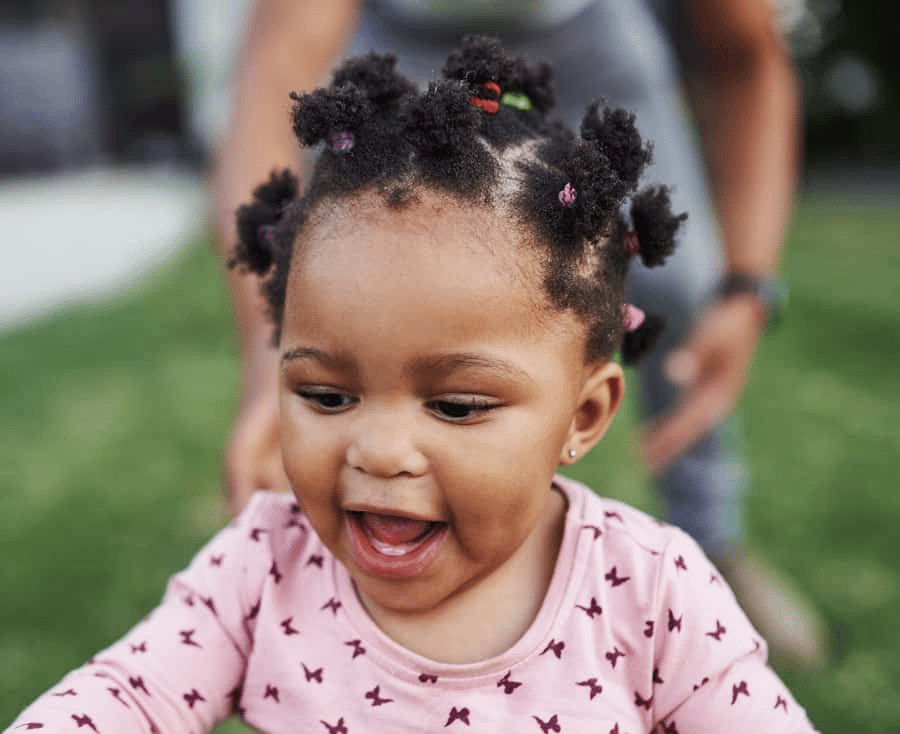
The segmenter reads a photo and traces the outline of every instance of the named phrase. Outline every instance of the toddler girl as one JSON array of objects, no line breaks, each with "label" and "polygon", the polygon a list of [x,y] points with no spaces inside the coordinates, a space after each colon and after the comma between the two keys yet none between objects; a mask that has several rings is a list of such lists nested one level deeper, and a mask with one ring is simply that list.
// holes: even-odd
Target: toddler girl
[{"label": "toddler girl", "polygon": [[289,172],[276,173],[239,212],[240,245],[234,262],[265,277],[281,355],[281,428],[285,466],[298,502],[264,491],[170,583],[161,605],[119,642],[61,681],[21,715],[8,731],[201,732],[235,712],[258,731],[344,734],[449,731],[567,733],[811,732],[805,713],[765,663],[766,648],[709,562],[685,534],[554,473],[579,459],[601,439],[622,399],[625,379],[613,353],[630,362],[651,340],[660,323],[622,302],[627,264],[635,255],[653,267],[670,253],[681,216],[671,214],[666,188],[636,188],[650,154],[628,113],[590,105],[577,135],[546,118],[553,103],[549,70],[506,57],[495,42],[473,37],[449,57],[442,78],[422,94],[395,72],[393,57],[372,55],[345,63],[328,88],[295,97],[293,125],[301,144],[323,147],[303,195]]}]

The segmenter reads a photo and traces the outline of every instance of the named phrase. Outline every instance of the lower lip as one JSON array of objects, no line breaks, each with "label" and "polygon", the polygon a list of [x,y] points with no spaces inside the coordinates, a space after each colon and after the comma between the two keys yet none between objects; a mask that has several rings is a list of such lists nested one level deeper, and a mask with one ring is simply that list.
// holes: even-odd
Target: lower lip
[{"label": "lower lip", "polygon": [[407,578],[418,574],[428,566],[440,550],[446,537],[447,525],[442,525],[432,528],[421,541],[408,550],[398,555],[384,553],[374,547],[356,515],[352,513],[346,513],[346,521],[351,553],[355,562],[364,572],[379,576],[393,578]]}]

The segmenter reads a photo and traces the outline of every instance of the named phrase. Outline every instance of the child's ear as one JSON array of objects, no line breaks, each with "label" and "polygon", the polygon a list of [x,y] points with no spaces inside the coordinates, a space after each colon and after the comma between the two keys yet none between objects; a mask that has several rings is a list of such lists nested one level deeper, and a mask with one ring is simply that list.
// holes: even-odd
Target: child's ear
[{"label": "child's ear", "polygon": [[610,360],[586,365],[584,382],[570,426],[568,439],[565,443],[559,464],[566,465],[574,463],[583,456],[603,437],[620,405],[624,394],[624,374],[620,365]]}]

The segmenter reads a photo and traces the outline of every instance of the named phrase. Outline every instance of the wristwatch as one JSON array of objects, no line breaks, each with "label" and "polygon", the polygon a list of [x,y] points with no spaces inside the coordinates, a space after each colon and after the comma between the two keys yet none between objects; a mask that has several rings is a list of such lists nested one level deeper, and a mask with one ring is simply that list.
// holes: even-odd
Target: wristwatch
[{"label": "wristwatch", "polygon": [[789,295],[789,290],[786,282],[776,277],[751,275],[742,273],[728,273],[722,279],[716,292],[718,299],[726,299],[735,295],[751,295],[756,297],[762,305],[765,313],[767,326],[771,327],[780,322],[783,317],[787,307]]}]

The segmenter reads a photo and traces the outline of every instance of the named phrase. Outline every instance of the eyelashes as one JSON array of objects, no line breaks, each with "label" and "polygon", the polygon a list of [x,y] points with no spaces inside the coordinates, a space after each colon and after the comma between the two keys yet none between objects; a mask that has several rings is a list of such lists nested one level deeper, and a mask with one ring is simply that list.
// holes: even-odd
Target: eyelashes
[{"label": "eyelashes", "polygon": [[[471,422],[500,407],[500,403],[493,399],[483,396],[462,394],[443,396],[425,401],[424,406],[429,412],[442,420],[453,423],[464,423]],[[340,414],[359,404],[360,400],[357,396],[332,388],[315,386],[300,388],[294,392],[317,412],[327,415]]]}]

